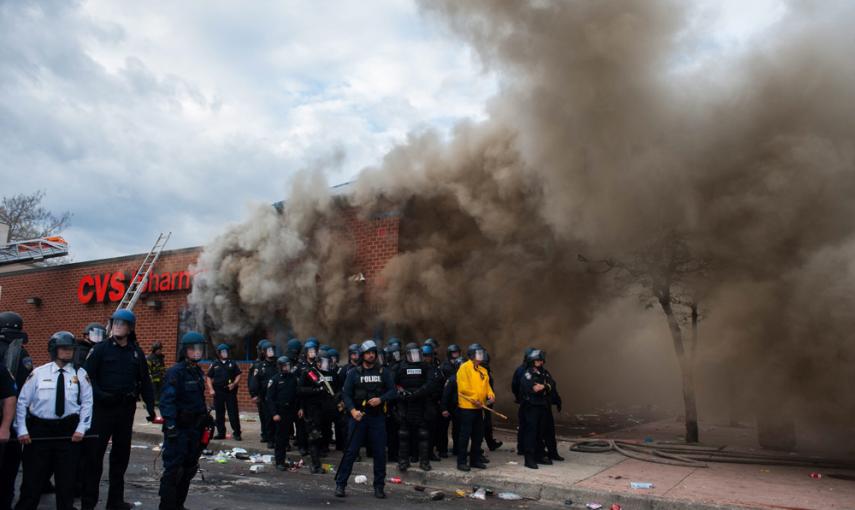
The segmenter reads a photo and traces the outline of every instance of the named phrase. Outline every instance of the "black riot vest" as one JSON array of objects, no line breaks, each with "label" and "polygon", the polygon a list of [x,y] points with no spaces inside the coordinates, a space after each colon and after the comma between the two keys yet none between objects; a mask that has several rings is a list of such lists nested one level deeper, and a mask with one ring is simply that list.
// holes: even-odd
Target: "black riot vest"
[{"label": "black riot vest", "polygon": [[375,367],[368,369],[361,365],[353,370],[357,370],[357,378],[354,390],[354,403],[357,409],[370,412],[382,413],[382,405],[375,408],[368,407],[366,402],[372,398],[379,397],[385,393],[388,389],[383,382],[383,367]]},{"label": "black riot vest", "polygon": [[402,362],[397,368],[396,377],[396,384],[408,391],[413,392],[421,388],[426,382],[428,378],[430,368],[427,364],[422,362],[416,363]]}]

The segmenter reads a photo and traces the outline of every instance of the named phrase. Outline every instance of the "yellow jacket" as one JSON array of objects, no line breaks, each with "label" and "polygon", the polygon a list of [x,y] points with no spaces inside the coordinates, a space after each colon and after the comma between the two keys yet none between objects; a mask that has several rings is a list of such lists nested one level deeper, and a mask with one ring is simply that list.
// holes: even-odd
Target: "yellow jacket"
[{"label": "yellow jacket", "polygon": [[477,409],[477,406],[473,404],[470,400],[479,401],[486,406],[487,399],[495,399],[494,392],[490,385],[489,377],[486,368],[480,366],[476,368],[471,360],[462,364],[457,372],[458,406],[462,409]]}]

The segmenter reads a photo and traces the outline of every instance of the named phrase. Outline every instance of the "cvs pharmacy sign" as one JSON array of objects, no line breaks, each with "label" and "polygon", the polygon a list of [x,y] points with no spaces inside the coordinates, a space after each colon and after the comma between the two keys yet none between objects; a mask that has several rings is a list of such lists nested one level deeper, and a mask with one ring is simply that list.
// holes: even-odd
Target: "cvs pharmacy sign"
[{"label": "cvs pharmacy sign", "polygon": [[[120,301],[124,295],[132,278],[125,272],[108,273],[84,275],[79,281],[77,291],[78,302],[83,303]],[[151,274],[143,289],[143,294],[162,292],[189,290],[192,286],[192,274],[188,271],[178,271],[170,273]]]}]

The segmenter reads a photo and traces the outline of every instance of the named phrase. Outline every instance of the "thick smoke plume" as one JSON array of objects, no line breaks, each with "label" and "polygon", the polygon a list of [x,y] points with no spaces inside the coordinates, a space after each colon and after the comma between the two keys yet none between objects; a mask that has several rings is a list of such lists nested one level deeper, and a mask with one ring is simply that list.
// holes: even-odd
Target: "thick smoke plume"
[{"label": "thick smoke plume", "polygon": [[[656,401],[662,377],[670,383],[668,402],[680,393],[675,364],[663,318],[615,294],[611,273],[599,274],[577,260],[577,254],[616,261],[644,251],[665,231],[686,240],[693,254],[709,263],[700,297],[704,312],[698,358],[702,403],[730,390],[747,410],[764,401],[779,415],[808,425],[813,431],[842,426],[855,412],[855,395],[846,384],[855,356],[855,198],[855,31],[855,6],[848,2],[789,5],[788,14],[753,41],[750,48],[725,54],[703,50],[710,38],[699,12],[683,1],[444,1],[422,3],[427,20],[438,20],[475,49],[484,67],[500,76],[500,93],[488,103],[488,121],[459,124],[448,142],[434,132],[416,133],[373,168],[363,170],[350,196],[333,199],[300,186],[288,197],[283,214],[262,206],[247,223],[233,228],[204,250],[192,298],[221,334],[241,334],[285,320],[299,337],[314,335],[344,341],[365,337],[380,323],[391,333],[466,343],[477,340],[491,348],[503,391],[506,373],[526,345],[545,346],[560,374],[568,402],[590,404],[586,395],[603,396],[602,386],[630,393],[630,400]],[[352,284],[352,244],[340,240],[342,207],[354,207],[364,218],[388,209],[400,212],[399,253],[386,266],[366,306],[365,290]],[[648,357],[628,363],[624,353],[652,337]]]}]

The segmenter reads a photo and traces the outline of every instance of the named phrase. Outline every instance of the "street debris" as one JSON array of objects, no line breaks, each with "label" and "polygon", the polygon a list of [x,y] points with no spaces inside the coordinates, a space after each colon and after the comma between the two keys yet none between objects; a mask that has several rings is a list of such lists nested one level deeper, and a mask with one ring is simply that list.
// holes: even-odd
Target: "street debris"
[{"label": "street debris", "polygon": [[585,507],[591,510],[598,510],[604,507],[602,505],[598,503],[587,503]]},{"label": "street debris", "polygon": [[569,498],[564,501],[564,504],[568,506],[571,506],[575,503]]},{"label": "street debris", "polygon": [[612,504],[610,508],[610,510],[622,510],[622,509],[621,505],[617,504]]},{"label": "street debris", "polygon": [[523,497],[515,493],[511,492],[501,492],[498,494],[498,498],[504,500],[509,500],[513,501],[517,500],[521,500],[524,498]]},{"label": "street debris", "polygon": [[149,448],[148,445],[137,444],[133,444],[132,443],[131,448],[138,449],[147,449]]},{"label": "street debris", "polygon": [[631,489],[650,489],[654,488],[654,484],[649,482],[630,482],[630,485]]},{"label": "street debris", "polygon": [[817,472],[813,472],[809,474],[812,479],[820,479],[822,478],[822,474]]},{"label": "street debris", "polygon": [[363,475],[358,475],[354,478],[354,482],[357,484],[367,484],[367,476]]},{"label": "street debris", "polygon": [[465,491],[461,489],[457,489],[455,492],[456,495],[460,497],[464,497],[466,496],[466,492]]},{"label": "street debris", "polygon": [[469,498],[481,500],[485,500],[486,498],[486,490],[483,488],[479,488],[470,494],[469,493]]},{"label": "street debris", "polygon": [[389,482],[395,484],[401,484],[402,482],[401,478],[396,476],[388,479]]},{"label": "street debris", "polygon": [[264,467],[266,467],[262,464],[255,464],[251,466],[250,467],[250,472],[255,473],[259,473],[264,471]]},{"label": "street debris", "polygon": [[443,500],[445,496],[445,495],[442,491],[436,490],[437,491],[433,491],[429,492],[430,500],[434,501]]},{"label": "street debris", "polygon": [[516,461],[508,461],[507,464],[510,465],[518,465],[518,462]]}]

